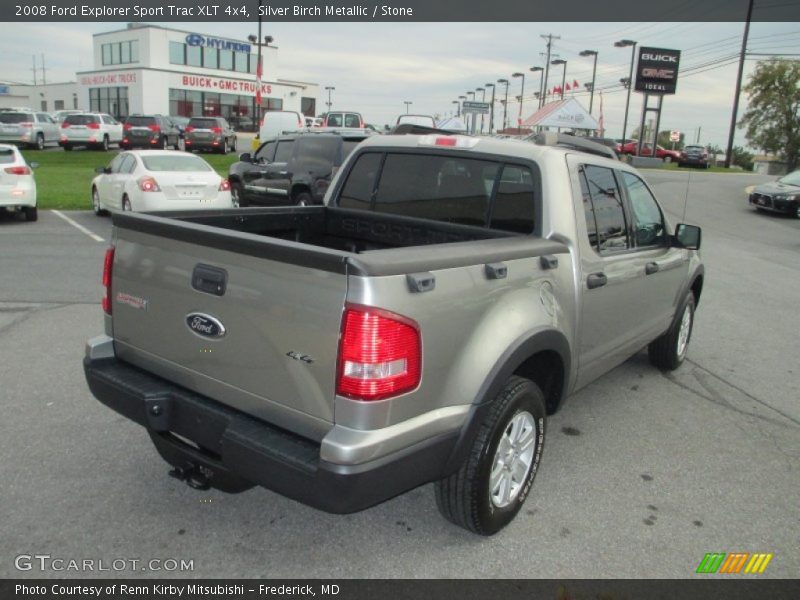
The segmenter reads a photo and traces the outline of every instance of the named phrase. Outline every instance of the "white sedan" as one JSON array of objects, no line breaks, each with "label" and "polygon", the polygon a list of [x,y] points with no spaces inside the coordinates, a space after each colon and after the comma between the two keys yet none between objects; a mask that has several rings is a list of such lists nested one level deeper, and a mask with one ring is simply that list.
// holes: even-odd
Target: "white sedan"
[{"label": "white sedan", "polygon": [[95,214],[101,215],[109,211],[154,211],[232,208],[229,180],[219,176],[206,161],[195,155],[175,150],[139,150],[123,152],[117,155],[107,167],[99,167],[91,186],[92,203]]},{"label": "white sedan", "polygon": [[27,221],[36,221],[38,217],[37,200],[37,191],[32,169],[36,167],[37,163],[28,164],[18,149],[13,145],[0,144],[0,209],[11,211],[23,211]]}]

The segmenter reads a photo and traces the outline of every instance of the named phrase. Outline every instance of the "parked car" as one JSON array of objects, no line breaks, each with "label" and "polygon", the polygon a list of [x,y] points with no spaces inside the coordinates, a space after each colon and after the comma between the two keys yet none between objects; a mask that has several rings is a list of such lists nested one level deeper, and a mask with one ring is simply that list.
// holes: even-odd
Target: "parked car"
[{"label": "parked car", "polygon": [[427,115],[405,114],[398,116],[395,125],[396,126],[403,124],[409,124],[423,126],[432,128],[436,128],[436,123],[434,117]]},{"label": "parked car", "polygon": [[[680,151],[668,150],[657,144],[656,149],[655,157],[660,159],[667,163],[680,161]],[[638,155],[638,140],[633,140],[621,146],[620,154]],[[653,157],[653,148],[651,143],[646,143],[642,145],[641,157]]]},{"label": "parked car", "polygon": [[153,211],[232,208],[229,182],[215,172],[205,160],[193,154],[171,150],[138,150],[123,152],[117,155],[108,166],[96,168],[97,175],[91,183],[91,194],[93,210],[98,217],[110,210],[135,211]]},{"label": "parked car", "polygon": [[2,111],[0,115],[0,142],[23,144],[31,148],[42,150],[50,143],[57,144],[59,139],[58,125],[50,115],[44,112],[22,112]]},{"label": "parked car", "polygon": [[226,154],[229,150],[235,152],[237,143],[236,133],[226,120],[221,117],[193,117],[186,126],[184,143],[186,151],[211,151]]},{"label": "parked car", "polygon": [[[437,503],[444,518],[479,535],[492,535],[511,523],[524,504],[540,466],[548,419],[571,393],[587,385],[647,346],[652,365],[668,372],[686,360],[704,276],[698,227],[682,224],[672,227],[643,177],[606,147],[573,138],[564,148],[558,135],[544,135],[539,143],[433,134],[372,136],[356,148],[334,178],[323,206],[252,209],[228,214],[151,216],[131,215],[115,221],[103,273],[105,334],[88,340],[83,366],[90,390],[103,404],[144,427],[174,476],[195,488],[241,492],[257,484],[334,514],[358,511],[433,481]],[[607,469],[608,457],[596,451],[582,468]],[[568,470],[570,457],[553,453],[548,458]],[[638,458],[633,444],[626,459],[633,465]],[[617,407],[604,415],[610,428]]]},{"label": "parked car", "polygon": [[678,159],[678,166],[682,167],[687,165],[694,166],[698,166],[706,169],[710,167],[708,152],[706,147],[699,145],[686,145],[682,150]]},{"label": "parked car", "polygon": [[303,128],[305,123],[303,116],[298,111],[268,111],[263,114],[258,135],[259,140],[263,142],[287,132],[295,131]]},{"label": "parked car", "polygon": [[800,219],[800,170],[796,170],[775,181],[756,186],[749,196],[749,204],[759,210],[764,210],[788,214]]},{"label": "parked car", "polygon": [[257,204],[268,205],[304,205],[321,204],[333,174],[358,144],[371,135],[363,130],[357,130],[329,132],[322,129],[315,129],[282,136],[263,143],[253,155],[247,153],[240,155],[240,160],[229,167],[229,178],[234,204],[245,206]]},{"label": "parked car", "polygon": [[142,148],[156,148],[167,149],[171,147],[177,150],[180,149],[180,129],[168,118],[161,115],[133,115],[126,118],[123,127],[123,137],[120,147],[125,149]]},{"label": "parked car", "polygon": [[76,147],[88,147],[108,151],[111,144],[120,144],[122,140],[122,124],[108,114],[100,113],[79,113],[67,115],[60,125],[61,134],[59,144],[66,151],[70,151]]},{"label": "parked car", "polygon": [[349,128],[365,128],[365,122],[361,114],[356,112],[343,112],[335,111],[333,112],[329,112],[325,115],[322,127],[327,127],[338,128],[342,127]]},{"label": "parked car", "polygon": [[67,109],[63,110],[60,110],[50,113],[52,117],[58,124],[62,123],[67,116],[73,114],[81,114],[87,112],[87,111],[75,109]]},{"label": "parked car", "polygon": [[0,208],[9,211],[22,211],[27,221],[36,221],[38,217],[37,200],[37,189],[32,169],[36,168],[38,164],[34,162],[28,164],[16,146],[7,144],[0,144]]}]

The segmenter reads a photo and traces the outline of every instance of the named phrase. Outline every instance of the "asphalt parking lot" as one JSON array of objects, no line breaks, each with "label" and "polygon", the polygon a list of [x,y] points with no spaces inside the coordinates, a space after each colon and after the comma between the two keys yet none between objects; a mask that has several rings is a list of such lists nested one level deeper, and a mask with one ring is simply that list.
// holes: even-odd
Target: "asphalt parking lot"
[{"label": "asphalt parking lot", "polygon": [[796,577],[800,570],[800,513],[797,500],[800,451],[800,349],[797,301],[800,296],[800,220],[755,212],[746,205],[745,187],[771,178],[756,175],[643,171],[672,219],[702,225],[706,281],[687,363],[668,376],[651,368],[643,352],[570,398],[550,422],[542,466],[530,496],[515,523],[493,538],[479,538],[448,524],[437,514],[431,484],[353,516],[327,515],[260,488],[238,495],[194,491],[172,478],[142,429],[93,400],[84,382],[81,364],[84,340],[101,332],[100,281],[103,254],[111,233],[110,220],[85,212],[43,211],[37,223],[0,219],[0,391],[5,423],[0,440],[2,523],[0,538],[0,577],[77,576],[75,572],[16,571],[13,558],[21,554],[44,554],[67,559],[187,559],[195,561],[192,573],[124,571],[117,575],[220,577],[587,577],[691,578],[706,552],[767,552],[775,554],[763,577]]}]

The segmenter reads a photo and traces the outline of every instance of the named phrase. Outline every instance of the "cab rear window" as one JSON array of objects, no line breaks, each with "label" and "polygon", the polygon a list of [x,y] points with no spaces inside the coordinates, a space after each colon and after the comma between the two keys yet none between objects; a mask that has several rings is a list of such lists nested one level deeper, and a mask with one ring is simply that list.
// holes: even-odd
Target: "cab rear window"
[{"label": "cab rear window", "polygon": [[538,180],[529,166],[505,164],[503,162],[452,156],[411,153],[370,153],[359,156],[349,173],[340,195],[339,206],[468,225],[486,227],[520,233],[533,233],[539,200]]}]

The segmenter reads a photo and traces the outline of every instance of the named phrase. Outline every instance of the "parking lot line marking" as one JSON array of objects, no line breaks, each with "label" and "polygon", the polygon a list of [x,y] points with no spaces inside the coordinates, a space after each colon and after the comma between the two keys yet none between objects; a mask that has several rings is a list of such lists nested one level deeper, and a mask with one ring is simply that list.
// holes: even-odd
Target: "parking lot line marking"
[{"label": "parking lot line marking", "polygon": [[91,238],[97,242],[102,242],[106,241],[102,237],[97,235],[86,228],[69,217],[57,210],[52,210],[52,212],[73,226],[77,229]]}]

